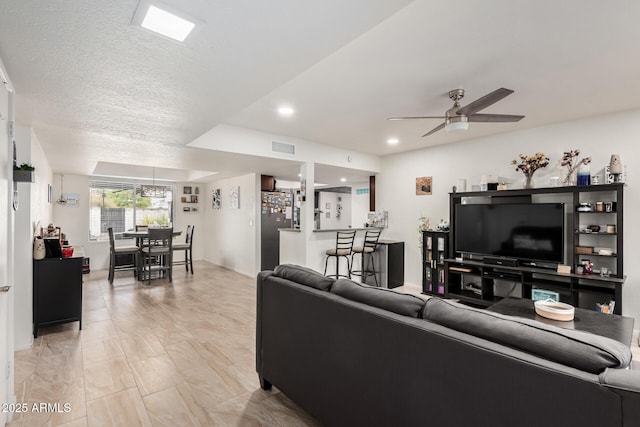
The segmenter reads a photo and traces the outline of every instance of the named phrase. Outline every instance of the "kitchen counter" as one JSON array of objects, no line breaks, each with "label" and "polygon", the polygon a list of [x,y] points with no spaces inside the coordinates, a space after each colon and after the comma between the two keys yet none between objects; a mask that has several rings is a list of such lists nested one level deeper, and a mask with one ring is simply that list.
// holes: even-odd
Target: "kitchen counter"
[{"label": "kitchen counter", "polygon": [[329,232],[356,231],[377,230],[382,230],[382,228],[374,227],[363,227],[361,228],[355,228],[335,229],[314,229],[313,231],[314,233],[319,232]]}]

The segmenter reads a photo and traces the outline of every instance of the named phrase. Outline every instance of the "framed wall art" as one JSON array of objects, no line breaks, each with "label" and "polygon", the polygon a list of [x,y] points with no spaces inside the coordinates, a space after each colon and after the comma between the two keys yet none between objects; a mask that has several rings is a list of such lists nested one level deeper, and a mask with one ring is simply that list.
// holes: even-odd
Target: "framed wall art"
[{"label": "framed wall art", "polygon": [[420,177],[416,178],[416,195],[431,195],[432,193],[432,179],[431,175],[426,177]]}]

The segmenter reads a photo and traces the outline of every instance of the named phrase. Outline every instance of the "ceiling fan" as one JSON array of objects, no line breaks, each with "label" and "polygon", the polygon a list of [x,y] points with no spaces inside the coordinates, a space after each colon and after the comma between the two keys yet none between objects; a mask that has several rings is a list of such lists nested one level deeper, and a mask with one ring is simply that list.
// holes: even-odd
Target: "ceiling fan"
[{"label": "ceiling fan", "polygon": [[446,111],[444,116],[392,117],[387,120],[428,119],[444,119],[444,122],[421,137],[429,136],[440,130],[444,129],[448,132],[466,131],[469,126],[469,122],[517,122],[525,117],[521,115],[489,114],[477,114],[477,112],[486,108],[506,97],[515,91],[504,88],[500,88],[476,100],[465,106],[461,107],[459,101],[464,97],[465,89],[456,89],[449,91],[449,97],[454,103],[453,107]]}]

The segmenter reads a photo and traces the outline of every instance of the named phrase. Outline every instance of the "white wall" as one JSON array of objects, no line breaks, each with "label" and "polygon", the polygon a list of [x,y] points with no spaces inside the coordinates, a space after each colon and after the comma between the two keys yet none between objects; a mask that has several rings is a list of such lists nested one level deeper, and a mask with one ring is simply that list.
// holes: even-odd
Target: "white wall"
[{"label": "white wall", "polygon": [[[204,259],[210,262],[249,276],[255,276],[259,270],[259,212],[257,206],[260,188],[259,181],[261,176],[254,174],[240,176],[213,182],[206,185],[207,202],[205,207],[204,230]],[[230,195],[231,189],[236,186],[240,186],[240,200],[239,209],[230,209]],[[213,189],[220,189],[222,197],[221,209],[212,209],[210,199]]]},{"label": "white wall", "polygon": [[[193,240],[193,260],[204,260],[204,217],[208,202],[210,208],[211,202],[210,197],[207,197],[206,188],[206,184],[193,182],[179,182],[175,184],[174,197],[175,203],[173,229],[184,232],[180,237],[176,238],[176,241],[184,242],[187,225],[191,225],[195,226]],[[182,203],[180,198],[185,197],[190,201],[190,195],[182,194],[185,186],[192,187],[192,195],[195,195],[195,188],[199,188],[198,203]],[[192,210],[186,213],[183,209],[184,207],[188,207]],[[175,254],[180,259],[184,258],[182,254]],[[195,207],[196,211],[192,211]]]},{"label": "white wall", "polygon": [[19,206],[15,216],[14,272],[15,276],[15,305],[18,309],[14,312],[14,344],[16,349],[30,348],[33,339],[32,332],[32,297],[33,293],[32,256],[32,244],[34,233],[34,227],[36,223],[46,226],[52,219],[52,206],[48,201],[48,186],[52,183],[53,173],[35,134],[31,128],[20,126],[16,126],[16,142],[18,163],[31,163],[35,168],[35,183],[18,183],[19,201]]},{"label": "white wall", "polygon": [[[13,87],[10,81],[6,76],[6,70],[0,58],[0,72],[2,81],[0,87],[0,188],[4,189],[0,193],[0,233],[4,234],[4,238],[0,241],[0,282],[4,285],[14,284],[14,213],[11,202],[13,190],[13,169],[12,165],[13,151],[12,136],[10,130],[14,120],[14,96]],[[0,377],[0,402],[11,404],[15,402],[14,383],[14,320],[15,286],[7,292],[0,293],[0,367],[3,373]],[[6,422],[10,422],[13,414],[9,413],[0,413],[0,426],[4,426]]]},{"label": "white wall", "polygon": [[[375,172],[379,171],[381,163],[379,157],[375,155],[350,151],[335,147],[281,135],[267,133],[251,129],[224,124],[220,124],[205,133],[187,145],[193,147],[258,156],[304,162],[314,162],[318,164],[322,164]],[[295,145],[295,155],[272,152],[272,141],[276,141]]]},{"label": "white wall", "polygon": [[[537,171],[534,177],[537,187],[548,186],[549,177],[560,174],[558,162],[565,150],[580,149],[584,155],[592,156],[591,173],[596,172],[607,164],[612,153],[620,153],[623,164],[628,166],[627,186],[625,190],[625,220],[624,243],[627,281],[623,288],[623,314],[635,317],[640,322],[640,288],[635,286],[640,278],[640,273],[633,265],[635,244],[640,240],[640,222],[632,220],[640,209],[640,186],[634,185],[635,180],[636,160],[640,155],[640,111],[628,112],[542,127],[404,153],[383,158],[383,172],[376,178],[377,203],[390,211],[390,223],[385,238],[394,238],[405,241],[405,282],[419,286],[421,279],[420,249],[418,244],[417,219],[422,214],[431,219],[432,225],[437,224],[441,218],[448,218],[448,194],[458,178],[466,178],[468,191],[473,184],[479,184],[482,174],[492,173],[512,182],[509,188],[522,188],[522,174],[509,163],[520,154],[533,154],[540,150],[551,158],[551,164],[545,169]],[[433,195],[415,196],[415,177],[433,176]],[[473,132],[473,123],[469,132]]]},{"label": "white wall", "polygon": [[[352,226],[351,222],[352,218],[351,211],[351,194],[347,193],[342,193],[319,191],[319,209],[323,211],[320,215],[320,229],[333,229],[348,228]],[[342,208],[339,218],[337,215],[337,206],[339,203],[342,207]],[[329,218],[327,218],[327,213],[329,214]]]}]

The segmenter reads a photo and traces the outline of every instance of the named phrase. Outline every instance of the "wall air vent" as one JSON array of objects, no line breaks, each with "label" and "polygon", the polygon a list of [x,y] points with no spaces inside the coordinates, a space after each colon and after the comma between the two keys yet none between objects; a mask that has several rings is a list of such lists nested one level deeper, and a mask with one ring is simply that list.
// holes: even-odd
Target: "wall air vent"
[{"label": "wall air vent", "polygon": [[276,152],[288,154],[293,155],[295,155],[295,145],[291,144],[273,141],[272,142],[272,152]]}]

